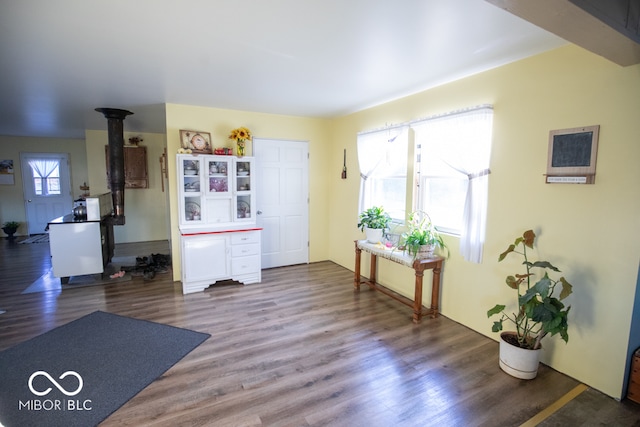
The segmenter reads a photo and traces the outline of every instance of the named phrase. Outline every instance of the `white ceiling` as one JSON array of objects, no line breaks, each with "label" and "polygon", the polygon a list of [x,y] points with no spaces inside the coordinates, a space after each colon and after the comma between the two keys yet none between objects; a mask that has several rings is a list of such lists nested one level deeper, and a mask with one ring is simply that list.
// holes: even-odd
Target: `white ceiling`
[{"label": "white ceiling", "polygon": [[38,0],[0,0],[0,135],[84,138],[84,129],[106,129],[106,118],[93,110],[97,107],[123,108],[135,112],[125,120],[125,131],[164,132],[163,103],[173,103],[300,116],[337,117],[564,45],[566,41],[482,0]]}]

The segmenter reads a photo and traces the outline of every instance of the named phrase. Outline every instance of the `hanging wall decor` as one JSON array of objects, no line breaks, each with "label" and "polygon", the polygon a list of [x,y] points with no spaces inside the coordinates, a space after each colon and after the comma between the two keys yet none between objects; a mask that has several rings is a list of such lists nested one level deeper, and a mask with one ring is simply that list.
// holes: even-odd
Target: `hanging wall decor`
[{"label": "hanging wall decor", "polygon": [[9,185],[14,185],[14,173],[13,160],[9,159],[7,160],[0,160],[0,184]]},{"label": "hanging wall decor", "polygon": [[347,177],[346,158],[346,149],[344,149],[343,160],[343,167],[341,177],[342,179],[346,179]]},{"label": "hanging wall decor", "polygon": [[599,130],[599,125],[549,131],[547,172],[545,182],[551,183],[593,184],[595,180]]},{"label": "hanging wall decor", "polygon": [[211,154],[213,153],[211,142],[211,137],[210,133],[200,131],[186,130],[180,130],[180,136],[181,148],[186,150],[189,149],[194,153]]}]

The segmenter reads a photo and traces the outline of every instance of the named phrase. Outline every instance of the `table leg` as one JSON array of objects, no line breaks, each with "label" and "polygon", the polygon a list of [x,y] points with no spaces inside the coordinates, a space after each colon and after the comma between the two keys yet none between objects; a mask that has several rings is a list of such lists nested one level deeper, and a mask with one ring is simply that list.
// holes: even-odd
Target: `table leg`
[{"label": "table leg", "polygon": [[434,318],[438,317],[439,305],[440,278],[442,262],[440,260],[433,269],[432,291],[431,306],[431,317]]},{"label": "table leg", "polygon": [[355,259],[354,282],[354,286],[356,290],[360,290],[360,285],[361,279],[360,280],[361,259],[361,254],[362,250],[357,246],[357,242],[356,240],[355,247]]},{"label": "table leg", "polygon": [[415,324],[420,323],[422,315],[422,294],[423,278],[424,274],[423,270],[415,269],[415,285],[413,307],[413,314],[412,319]]},{"label": "table leg", "polygon": [[376,283],[376,272],[377,268],[376,267],[377,261],[377,257],[375,254],[371,254],[370,272],[369,279],[370,282],[375,285]]}]

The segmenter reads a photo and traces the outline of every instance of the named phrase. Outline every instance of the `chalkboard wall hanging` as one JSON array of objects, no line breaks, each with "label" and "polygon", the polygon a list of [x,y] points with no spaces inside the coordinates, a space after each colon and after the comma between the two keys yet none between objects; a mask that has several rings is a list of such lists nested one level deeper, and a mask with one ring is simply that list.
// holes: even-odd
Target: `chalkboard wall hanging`
[{"label": "chalkboard wall hanging", "polygon": [[591,184],[595,183],[597,149],[598,145],[599,125],[550,131],[549,136],[548,160],[546,178],[546,183],[566,183]]}]

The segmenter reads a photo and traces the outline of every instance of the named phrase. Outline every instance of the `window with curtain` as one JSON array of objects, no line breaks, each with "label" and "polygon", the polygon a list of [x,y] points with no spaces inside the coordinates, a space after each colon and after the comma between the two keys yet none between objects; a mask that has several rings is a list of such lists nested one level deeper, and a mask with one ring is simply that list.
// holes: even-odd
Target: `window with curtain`
[{"label": "window with curtain", "polygon": [[482,251],[485,238],[489,167],[493,118],[493,110],[491,106],[483,106],[418,121],[412,124],[416,147],[416,191],[417,199],[415,203],[416,208],[428,212],[438,230],[460,235],[460,251],[467,261],[479,263],[482,259]]},{"label": "window with curtain", "polygon": [[361,178],[359,205],[359,213],[373,206],[382,206],[394,221],[404,222],[406,212],[407,172],[408,140],[408,126],[387,129],[360,133],[357,138],[357,152]]},{"label": "window with curtain", "polygon": [[61,195],[59,160],[32,160],[28,162],[31,167],[34,182],[33,183],[36,195],[46,196],[49,195]]}]

